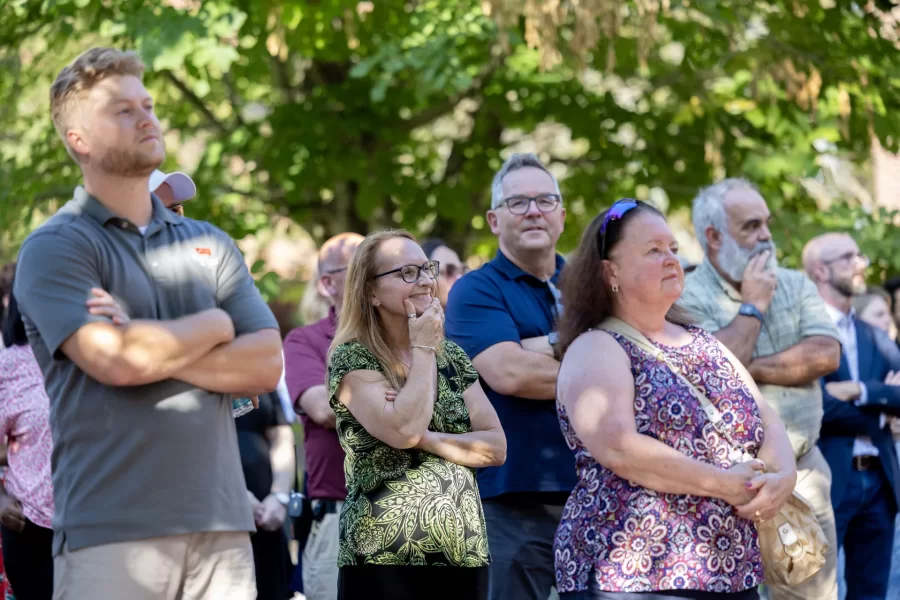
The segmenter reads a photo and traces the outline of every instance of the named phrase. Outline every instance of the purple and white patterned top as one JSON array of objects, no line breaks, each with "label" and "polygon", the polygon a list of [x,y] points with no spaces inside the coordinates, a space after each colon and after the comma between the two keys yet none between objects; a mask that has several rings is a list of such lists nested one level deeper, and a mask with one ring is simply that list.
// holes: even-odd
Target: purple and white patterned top
[{"label": "purple and white patterned top", "polygon": [[[733,507],[721,499],[661,493],[629,483],[598,463],[579,440],[563,406],[557,402],[558,415],[566,442],[575,453],[579,481],[567,502],[554,544],[556,583],[559,593],[590,590],[592,576],[597,589],[612,592],[645,592],[681,589],[734,594],[760,585],[764,577],[755,524],[738,516]],[[668,367],[617,334],[612,334],[629,356],[635,383],[634,411],[638,433],[650,436],[700,461],[729,469],[729,443],[720,437],[688,387]],[[714,338],[701,329],[689,328],[694,337],[690,344],[677,348],[656,344],[713,403],[729,425],[733,439],[755,457],[763,441],[763,427],[755,400]]]}]

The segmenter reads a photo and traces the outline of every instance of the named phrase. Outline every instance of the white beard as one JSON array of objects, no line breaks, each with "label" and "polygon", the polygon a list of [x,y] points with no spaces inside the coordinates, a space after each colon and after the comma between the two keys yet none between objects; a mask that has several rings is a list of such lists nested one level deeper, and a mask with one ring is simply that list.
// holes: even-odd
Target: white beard
[{"label": "white beard", "polygon": [[751,258],[766,250],[771,252],[766,265],[767,269],[774,270],[777,266],[777,260],[775,256],[775,246],[773,242],[761,242],[751,249],[742,248],[731,236],[722,233],[723,243],[718,256],[719,266],[732,281],[738,282],[742,281],[744,272]]}]

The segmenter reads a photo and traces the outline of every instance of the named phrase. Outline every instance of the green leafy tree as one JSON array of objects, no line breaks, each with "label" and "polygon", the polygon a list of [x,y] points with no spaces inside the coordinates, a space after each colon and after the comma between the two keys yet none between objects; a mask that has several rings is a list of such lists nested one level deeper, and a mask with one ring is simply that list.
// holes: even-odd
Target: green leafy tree
[{"label": "green leafy tree", "polygon": [[[900,84],[896,22],[890,19],[891,2],[856,3],[833,0],[738,1],[564,0],[551,5],[533,0],[431,0],[278,2],[263,0],[170,0],[164,3],[136,0],[5,1],[0,22],[0,227],[7,256],[34,223],[68,197],[79,176],[51,128],[46,94],[55,72],[87,47],[104,44],[138,50],[148,65],[147,79],[168,132],[169,166],[183,165],[197,181],[200,197],[189,206],[190,215],[211,220],[239,239],[268,225],[274,215],[289,216],[319,239],[339,231],[398,226],[441,236],[468,251],[488,255],[494,244],[484,221],[491,177],[510,148],[537,148],[563,179],[569,218],[562,248],[573,247],[586,221],[619,196],[654,198],[667,208],[685,207],[698,188],[723,175],[747,175],[761,186],[786,235],[782,245],[791,261],[804,240],[797,238],[821,226],[854,224],[851,207],[824,218],[798,182],[817,173],[822,150],[865,164],[872,134],[893,150],[900,139]],[[865,217],[865,235],[893,231],[883,214]]]}]

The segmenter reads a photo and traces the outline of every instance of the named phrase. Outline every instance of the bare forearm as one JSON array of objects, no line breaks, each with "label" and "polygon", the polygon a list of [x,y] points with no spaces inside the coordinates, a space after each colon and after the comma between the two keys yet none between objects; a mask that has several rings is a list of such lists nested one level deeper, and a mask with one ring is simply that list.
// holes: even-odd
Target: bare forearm
[{"label": "bare forearm", "polygon": [[412,362],[407,380],[405,384],[389,407],[393,412],[394,427],[401,435],[415,438],[424,434],[432,418],[435,392],[435,381],[436,359],[433,353],[427,350],[417,348],[413,349]]},{"label": "bare forearm", "polygon": [[506,458],[506,440],[502,431],[487,430],[458,434],[437,433],[429,431],[422,438],[418,447],[456,464],[476,468],[502,465]]},{"label": "bare forearm", "polygon": [[279,332],[273,329],[242,335],[227,344],[219,346],[195,362],[178,371],[174,378],[187,382],[199,388],[219,393],[257,395],[270,392],[278,385],[282,369],[281,341]]},{"label": "bare forearm", "polygon": [[724,472],[715,466],[700,462],[684,455],[673,448],[645,435],[635,433],[624,435],[616,445],[607,449],[603,454],[607,455],[601,463],[622,478],[661,493],[684,494],[708,497],[721,497],[721,479]]},{"label": "bare forearm", "polygon": [[506,395],[535,400],[556,400],[556,384],[560,363],[554,359],[541,353],[523,350],[516,352],[512,360],[503,364],[501,372],[479,371],[491,387],[496,391]]},{"label": "bare forearm", "polygon": [[288,425],[282,425],[272,428],[270,435],[271,444],[270,451],[270,458],[273,474],[272,493],[289,493],[292,487],[296,471],[293,431]]},{"label": "bare forearm", "polygon": [[835,340],[821,335],[805,339],[785,351],[752,360],[747,368],[756,383],[786,386],[806,385],[837,370],[840,363],[840,344]]},{"label": "bare forearm", "polygon": [[739,315],[728,325],[712,334],[720,341],[745,365],[750,364],[761,328],[761,322],[754,317]]},{"label": "bare forearm", "polygon": [[218,345],[233,339],[234,333],[230,318],[223,311],[212,309],[170,321],[156,321],[136,320],[129,322],[127,326],[113,330],[98,331],[96,335],[105,338],[94,340],[94,345],[104,347],[102,355],[111,357],[114,364],[107,365],[109,369],[118,372],[122,378],[121,385],[141,385],[171,378],[182,369],[198,360]]},{"label": "bare forearm", "polygon": [[302,394],[299,401],[300,407],[304,414],[317,424],[325,428],[334,429],[336,424],[336,416],[328,401],[327,388],[323,385],[311,387]]}]

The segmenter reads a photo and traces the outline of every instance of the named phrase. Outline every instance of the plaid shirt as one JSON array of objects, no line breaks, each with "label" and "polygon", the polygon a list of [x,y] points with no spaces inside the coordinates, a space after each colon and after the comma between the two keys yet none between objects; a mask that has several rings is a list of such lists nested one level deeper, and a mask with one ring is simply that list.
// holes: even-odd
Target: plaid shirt
[{"label": "plaid shirt", "polygon": [[[776,270],[777,286],[754,349],[753,358],[775,354],[787,350],[805,338],[813,336],[827,336],[840,341],[840,337],[822,299],[813,283],[801,272],[780,268]],[[785,424],[795,455],[800,457],[813,448],[818,439],[823,415],[822,392],[817,380],[803,386],[787,387],[772,385],[760,385],[761,392]],[[713,332],[728,326],[737,315],[742,302],[740,293],[723,278],[718,273],[707,259],[686,277],[685,290],[678,304],[693,315],[700,327]]]}]

